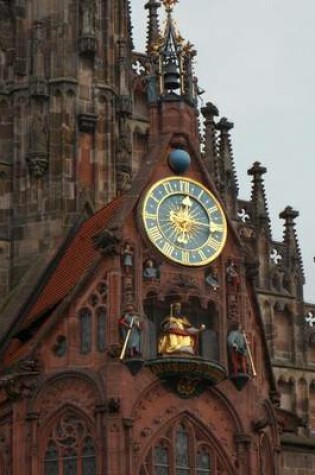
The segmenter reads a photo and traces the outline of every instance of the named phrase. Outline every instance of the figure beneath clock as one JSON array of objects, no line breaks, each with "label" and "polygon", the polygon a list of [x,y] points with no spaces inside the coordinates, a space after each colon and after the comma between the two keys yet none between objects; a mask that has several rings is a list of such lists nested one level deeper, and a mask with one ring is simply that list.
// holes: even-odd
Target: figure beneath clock
[{"label": "figure beneath clock", "polygon": [[193,327],[193,326],[186,317],[181,314],[181,303],[178,302],[170,306],[170,315],[163,320],[161,324],[161,333],[158,342],[158,353],[162,355],[176,355],[180,354],[187,355],[196,355],[196,350],[198,334],[205,329],[205,325],[201,325],[200,329]]}]

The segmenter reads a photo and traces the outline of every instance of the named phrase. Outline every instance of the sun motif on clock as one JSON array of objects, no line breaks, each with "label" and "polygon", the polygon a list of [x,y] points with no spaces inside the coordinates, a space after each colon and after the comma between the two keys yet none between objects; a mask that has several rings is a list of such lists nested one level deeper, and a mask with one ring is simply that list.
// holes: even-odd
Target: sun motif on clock
[{"label": "sun motif on clock", "polygon": [[227,227],[225,215],[219,202],[209,190],[196,181],[185,178],[172,177],[156,182],[146,193],[142,206],[141,215],[147,237],[158,250],[169,259],[180,264],[188,266],[202,266],[210,263],[219,255],[225,245],[227,234]]}]

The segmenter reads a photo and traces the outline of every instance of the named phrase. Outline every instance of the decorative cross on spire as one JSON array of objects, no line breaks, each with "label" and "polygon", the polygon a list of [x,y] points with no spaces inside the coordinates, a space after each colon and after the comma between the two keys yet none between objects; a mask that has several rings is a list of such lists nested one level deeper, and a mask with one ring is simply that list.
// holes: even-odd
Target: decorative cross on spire
[{"label": "decorative cross on spire", "polygon": [[305,322],[311,327],[313,327],[315,323],[315,317],[314,315],[310,310],[307,315],[306,317],[305,315]]},{"label": "decorative cross on spire", "polygon": [[132,66],[132,68],[135,72],[137,75],[141,75],[145,70],[144,66],[141,64],[139,60],[137,60]]},{"label": "decorative cross on spire", "polygon": [[270,258],[274,264],[278,265],[281,260],[282,260],[282,256],[278,251],[278,250],[274,248],[271,253],[270,256]]},{"label": "decorative cross on spire", "polygon": [[238,212],[238,216],[240,220],[244,223],[250,219],[250,216],[249,215],[244,208],[242,209]]}]

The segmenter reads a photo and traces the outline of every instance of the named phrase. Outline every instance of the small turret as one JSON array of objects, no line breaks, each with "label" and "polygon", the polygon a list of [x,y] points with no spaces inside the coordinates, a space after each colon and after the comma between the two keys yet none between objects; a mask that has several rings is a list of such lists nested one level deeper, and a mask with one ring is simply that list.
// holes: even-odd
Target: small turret
[{"label": "small turret", "polygon": [[214,181],[217,188],[220,189],[220,176],[218,162],[218,155],[216,135],[216,126],[214,118],[219,115],[219,111],[217,107],[213,104],[211,102],[207,102],[205,106],[201,108],[201,112],[204,118],[204,158],[206,166],[211,176]]},{"label": "small turret", "polygon": [[268,170],[259,163],[260,162],[255,162],[252,167],[248,171],[248,175],[253,176],[252,183],[252,192],[251,196],[253,209],[253,221],[256,226],[258,231],[264,229],[266,233],[268,238],[271,239],[270,220],[265,193],[265,189],[264,185],[263,176]]},{"label": "small turret", "polygon": [[219,190],[222,198],[225,202],[231,214],[231,217],[235,217],[237,211],[236,201],[237,203],[238,190],[238,186],[234,163],[233,153],[230,135],[230,130],[233,130],[234,124],[223,117],[216,126],[216,129],[220,132],[219,147],[219,163],[220,185]]},{"label": "small turret", "polygon": [[295,210],[291,207],[287,206],[279,215],[280,218],[284,220],[284,231],[283,242],[285,246],[284,264],[291,278],[291,290],[297,285],[296,291],[298,295],[302,291],[302,287],[304,283],[304,277],[303,268],[300,250],[297,236],[295,226],[295,219],[299,216],[299,212]]}]

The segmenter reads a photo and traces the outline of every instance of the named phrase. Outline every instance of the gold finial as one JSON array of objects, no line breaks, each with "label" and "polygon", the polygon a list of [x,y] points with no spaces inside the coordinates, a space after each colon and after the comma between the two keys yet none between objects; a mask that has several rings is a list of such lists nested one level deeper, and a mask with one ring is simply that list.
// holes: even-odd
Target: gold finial
[{"label": "gold finial", "polygon": [[167,11],[171,11],[173,10],[173,6],[177,4],[179,0],[163,0],[163,3]]}]

